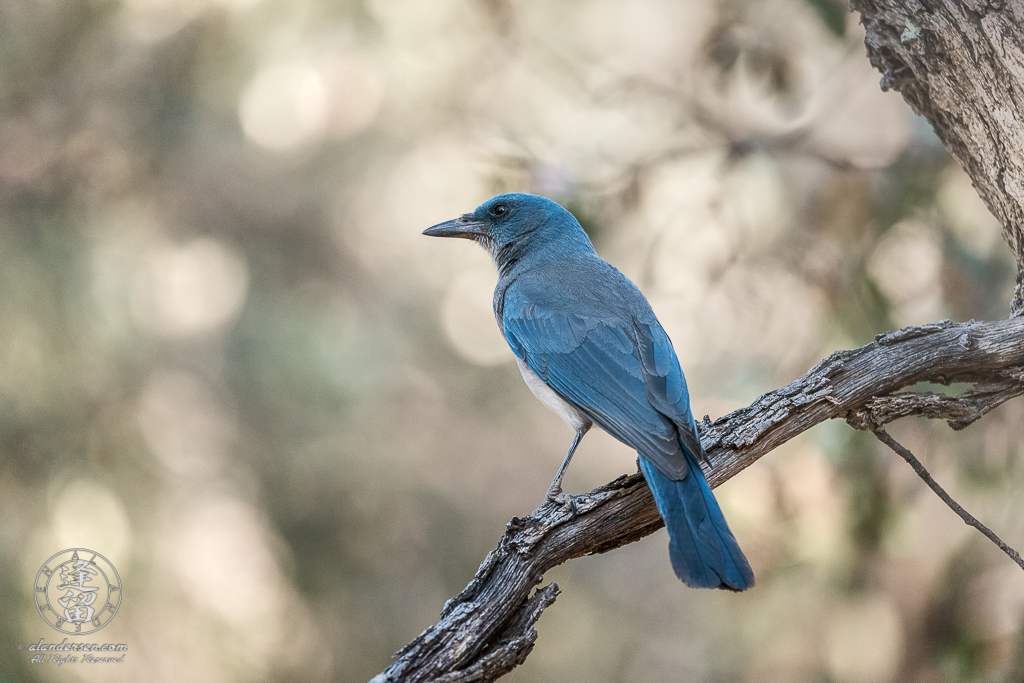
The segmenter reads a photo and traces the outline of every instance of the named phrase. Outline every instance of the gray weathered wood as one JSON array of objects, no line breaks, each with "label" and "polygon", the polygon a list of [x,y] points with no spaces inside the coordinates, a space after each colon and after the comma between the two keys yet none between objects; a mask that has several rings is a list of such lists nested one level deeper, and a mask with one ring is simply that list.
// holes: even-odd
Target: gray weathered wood
[{"label": "gray weathered wood", "polygon": [[[931,406],[918,412],[896,407],[889,417],[917,414],[956,420],[966,415],[960,407],[926,398],[934,395],[895,393],[920,382],[949,383],[966,381],[980,387],[988,407],[1024,392],[1024,316],[997,322],[937,323],[884,335],[864,347],[831,355],[787,387],[761,396],[749,406],[700,427],[702,441],[712,465],[704,470],[712,487],[717,486],[786,441],[820,423],[876,404],[880,397],[893,401],[893,405]],[[542,609],[554,601],[556,589],[550,584],[531,599],[529,594],[549,569],[572,558],[608,551],[644,537],[663,525],[642,476],[633,473],[577,498],[578,515],[574,521],[564,507],[547,502],[527,518],[513,518],[497,548],[490,553],[467,588],[445,605],[439,621],[402,650],[390,667],[373,681],[428,681],[442,677],[445,682],[493,680],[523,661],[537,638],[533,626]],[[967,393],[969,409],[977,404],[977,392]]]}]

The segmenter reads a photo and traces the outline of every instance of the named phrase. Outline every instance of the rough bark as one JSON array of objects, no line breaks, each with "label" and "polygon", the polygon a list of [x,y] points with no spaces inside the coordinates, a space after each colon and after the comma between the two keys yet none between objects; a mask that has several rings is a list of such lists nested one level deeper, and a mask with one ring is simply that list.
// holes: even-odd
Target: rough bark
[{"label": "rough bark", "polygon": [[[785,388],[765,394],[749,406],[700,427],[702,441],[712,465],[704,471],[714,488],[775,448],[822,421],[869,409],[881,424],[913,413],[968,423],[1004,401],[1024,393],[1024,316],[996,322],[936,323],[877,336],[876,341],[861,348],[834,353]],[[547,502],[527,518],[513,518],[497,548],[489,554],[466,589],[445,605],[439,621],[402,650],[390,667],[373,681],[483,681],[496,679],[524,660],[537,636],[533,626],[542,609],[553,602],[558,588],[551,584],[530,595],[547,570],[570,559],[612,550],[654,532],[663,525],[643,478],[638,474],[625,476],[578,498],[576,519],[563,507]],[[941,397],[928,393],[896,393],[921,382],[948,384],[966,382],[975,386],[958,397]]]},{"label": "rough bark", "polygon": [[1017,286],[1011,308],[1012,315],[1024,315],[1024,123],[1024,1],[1015,0],[850,0],[851,8],[859,11],[866,30],[866,43],[869,60],[882,73],[881,88],[898,90],[914,110],[928,119],[942,142],[971,178],[982,199],[1002,225],[1003,234],[1018,263]]},{"label": "rough bark", "polygon": [[[942,141],[970,176],[981,197],[1001,223],[1004,236],[1018,263],[1018,278],[1009,321],[952,324],[946,321],[880,335],[871,345],[831,355],[787,387],[762,396],[748,407],[701,426],[701,438],[713,466],[705,470],[712,487],[726,481],[769,451],[824,420],[867,412],[880,424],[911,415],[947,419],[953,428],[964,428],[1006,400],[1024,393],[1024,0],[850,0],[866,28],[868,57],[882,73],[882,88],[899,90],[915,111],[927,118]],[[558,592],[553,583],[530,594],[548,569],[575,557],[609,551],[654,532],[663,525],[642,476],[634,473],[577,498],[578,516],[547,502],[527,518],[513,518],[497,548],[488,555],[468,587],[445,605],[439,621],[399,652],[395,661],[372,681],[487,681],[496,679],[525,660],[537,638],[533,625]],[[902,391],[925,381],[944,384],[963,382],[973,386],[958,396]]]}]

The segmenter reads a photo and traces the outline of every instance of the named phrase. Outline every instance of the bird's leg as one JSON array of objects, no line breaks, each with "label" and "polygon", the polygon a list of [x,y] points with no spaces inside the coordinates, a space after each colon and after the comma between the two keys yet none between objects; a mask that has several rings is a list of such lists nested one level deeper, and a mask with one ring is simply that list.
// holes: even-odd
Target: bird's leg
[{"label": "bird's leg", "polygon": [[586,424],[577,431],[571,446],[566,456],[548,490],[546,496],[547,500],[554,502],[563,502],[561,484],[563,476],[576,449],[583,437],[588,431],[590,424]]}]

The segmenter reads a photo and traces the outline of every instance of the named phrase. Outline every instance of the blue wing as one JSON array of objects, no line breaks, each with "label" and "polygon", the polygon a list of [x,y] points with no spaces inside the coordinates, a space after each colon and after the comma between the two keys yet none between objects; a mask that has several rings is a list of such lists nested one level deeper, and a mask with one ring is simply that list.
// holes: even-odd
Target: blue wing
[{"label": "blue wing", "polygon": [[586,315],[587,306],[576,306],[575,313],[536,305],[523,288],[513,285],[505,294],[503,317],[504,334],[513,352],[559,395],[612,435],[635,449],[671,479],[677,480],[686,477],[688,466],[679,441],[697,457],[702,454],[693,424],[685,381],[668,338],[656,320],[639,324],[631,314],[621,315]]},{"label": "blue wing", "polygon": [[683,372],[670,340],[661,325],[654,318],[653,322],[635,322],[636,340],[642,365],[647,397],[653,407],[675,423],[682,444],[694,458],[708,462],[703,451],[689,404],[688,390]]}]

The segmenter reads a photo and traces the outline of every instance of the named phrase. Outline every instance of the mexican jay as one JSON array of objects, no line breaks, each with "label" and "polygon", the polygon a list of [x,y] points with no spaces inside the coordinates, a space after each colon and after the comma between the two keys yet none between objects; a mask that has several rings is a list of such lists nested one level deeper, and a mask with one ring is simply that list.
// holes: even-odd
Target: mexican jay
[{"label": "mexican jay", "polygon": [[527,386],[543,404],[561,417],[577,434],[548,492],[549,500],[562,500],[561,479],[579,442],[593,423],[638,452],[639,464],[670,535],[669,555],[676,575],[689,586],[743,591],[755,584],[752,570],[733,536],[697,462],[705,458],[690,408],[687,385],[672,345],[645,297],[629,279],[597,255],[586,233],[571,213],[544,197],[515,193],[494,196],[473,212],[423,231],[428,236],[471,238],[488,250],[498,269],[498,279],[493,301],[496,320],[515,357]]}]

